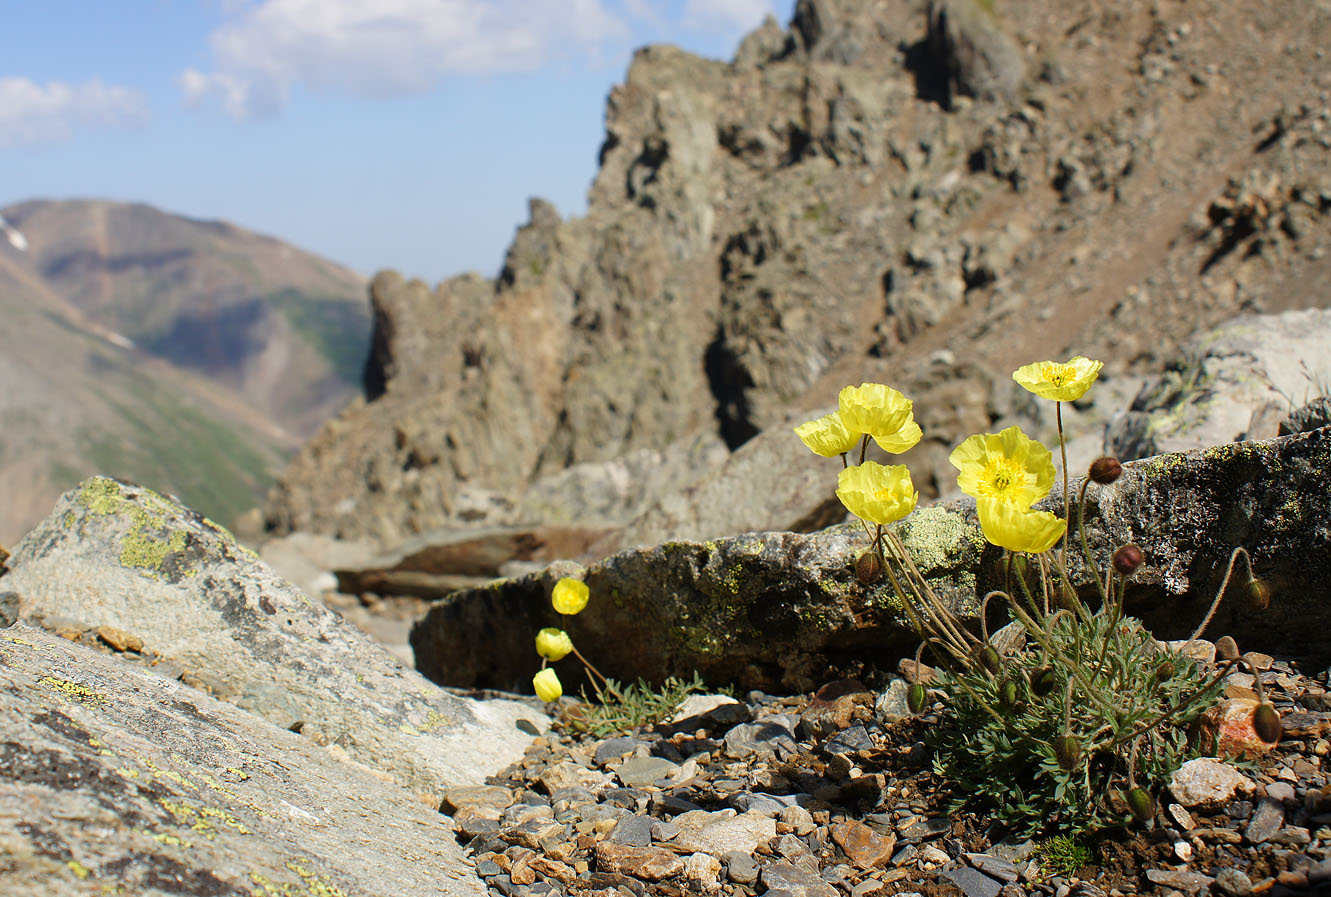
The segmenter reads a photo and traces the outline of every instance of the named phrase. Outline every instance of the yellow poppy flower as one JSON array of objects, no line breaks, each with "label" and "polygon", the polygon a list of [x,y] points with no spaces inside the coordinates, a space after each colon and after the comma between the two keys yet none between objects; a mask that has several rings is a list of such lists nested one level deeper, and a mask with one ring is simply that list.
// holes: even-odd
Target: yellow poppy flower
[{"label": "yellow poppy flower", "polygon": [[1057,401],[1075,401],[1084,395],[1097,378],[1104,363],[1078,356],[1065,363],[1047,361],[1029,364],[1021,367],[1013,373],[1013,379],[1024,388],[1040,397]]},{"label": "yellow poppy flower", "polygon": [[795,428],[796,433],[804,444],[818,455],[825,457],[833,457],[850,451],[860,439],[861,434],[847,429],[837,411],[819,418],[803,423]]},{"label": "yellow poppy flower", "polygon": [[913,424],[912,412],[913,402],[905,397],[898,391],[882,384],[865,383],[857,387],[844,387],[838,395],[839,415],[844,425],[852,432],[866,433],[877,438],[890,440],[896,437],[908,423]]},{"label": "yellow poppy flower", "polygon": [[885,452],[897,454],[903,453],[916,445],[922,437],[922,430],[910,414],[906,421],[896,433],[889,436],[874,436],[874,441]]},{"label": "yellow poppy flower", "polygon": [[567,615],[576,615],[586,607],[589,599],[589,587],[581,581],[565,577],[560,579],[555,585],[552,591],[552,605],[557,612]]},{"label": "yellow poppy flower", "polygon": [[1056,476],[1051,452],[1041,444],[1028,438],[1018,427],[1012,426],[996,434],[973,435],[951,452],[949,460],[959,471],[958,486],[965,493],[979,499],[991,499],[1027,508],[1050,492]]},{"label": "yellow poppy flower", "polygon": [[543,657],[553,662],[561,660],[574,650],[571,639],[565,631],[557,628],[542,628],[536,636],[536,651]]},{"label": "yellow poppy flower", "polygon": [[532,682],[535,692],[538,698],[547,703],[557,700],[562,694],[562,686],[554,669],[550,668],[544,668],[534,675]]},{"label": "yellow poppy flower", "polygon": [[1048,512],[1030,510],[1008,502],[990,499],[982,499],[977,502],[977,510],[981,526],[986,539],[993,544],[1012,551],[1042,553],[1053,547],[1066,532],[1066,521]]},{"label": "yellow poppy flower", "polygon": [[919,496],[904,465],[882,465],[871,461],[839,471],[837,496],[852,514],[872,523],[887,524],[903,518],[915,508]]}]

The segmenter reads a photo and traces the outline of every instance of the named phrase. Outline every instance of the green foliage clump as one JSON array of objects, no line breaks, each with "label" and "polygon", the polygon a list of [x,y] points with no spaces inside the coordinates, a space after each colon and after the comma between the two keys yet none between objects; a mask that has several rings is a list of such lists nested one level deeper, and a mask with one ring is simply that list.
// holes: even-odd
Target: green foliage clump
[{"label": "green foliage clump", "polygon": [[1057,835],[1045,840],[1038,845],[1035,853],[1043,871],[1049,875],[1064,876],[1071,876],[1090,863],[1092,857],[1090,847],[1084,840],[1066,835]]},{"label": "green foliage clump", "polygon": [[610,677],[597,691],[598,701],[589,701],[564,718],[567,729],[599,738],[657,724],[671,717],[690,694],[707,691],[706,685],[696,672],[689,681],[669,676],[658,689],[643,680],[624,685]]},{"label": "green foliage clump", "polygon": [[1111,602],[1094,613],[1061,611],[1041,618],[1033,607],[1025,627],[1034,644],[1000,660],[996,673],[979,664],[941,675],[940,687],[950,696],[948,724],[931,732],[936,771],[954,786],[954,810],[971,801],[989,807],[1004,825],[1026,836],[1042,831],[1091,832],[1131,821],[1127,794],[1135,788],[1144,789],[1149,808],[1149,795],[1159,791],[1190,753],[1184,728],[1216,699],[1224,684],[1191,659],[1160,648],[1135,618],[1122,616]]}]

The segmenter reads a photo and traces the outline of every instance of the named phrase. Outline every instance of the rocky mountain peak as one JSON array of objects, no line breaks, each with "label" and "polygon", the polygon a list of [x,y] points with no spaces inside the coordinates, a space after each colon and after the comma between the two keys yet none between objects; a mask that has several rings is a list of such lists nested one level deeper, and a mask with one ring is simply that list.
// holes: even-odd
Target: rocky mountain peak
[{"label": "rocky mountain peak", "polygon": [[[1284,115],[1291,102],[1326,111],[1315,86],[1289,96],[1315,59],[1316,41],[1269,9],[1242,10],[1216,2],[1166,9],[1143,1],[1099,8],[1068,0],[1036,7],[971,0],[908,4],[871,0],[800,0],[786,29],[770,19],[742,41],[732,62],[707,60],[669,46],[643,47],[607,100],[605,137],[586,217],[562,219],[550,204],[534,199],[494,281],[466,275],[435,287],[382,273],[371,286],[376,326],[366,397],[329,424],[294,462],[270,500],[267,522],[273,531],[312,530],[391,543],[433,527],[512,522],[527,485],[576,465],[595,464],[713,433],[732,449],[797,414],[827,405],[844,384],[882,378],[913,394],[928,436],[908,462],[928,495],[946,487],[948,448],[965,435],[1029,413],[1003,387],[1008,370],[1035,357],[1095,353],[1107,361],[1106,377],[1149,372],[1197,327],[1270,302],[1273,311],[1314,301],[1278,286],[1326,263],[1298,250],[1327,220],[1311,206],[1304,237],[1269,228],[1250,254],[1221,251],[1229,225],[1197,216],[1226,193],[1226,175],[1275,168],[1286,178],[1272,200],[1279,210],[1299,208],[1328,163],[1309,116]],[[1240,36],[1254,28],[1269,38],[1260,47]],[[1150,328],[1125,323],[1147,312]]]}]

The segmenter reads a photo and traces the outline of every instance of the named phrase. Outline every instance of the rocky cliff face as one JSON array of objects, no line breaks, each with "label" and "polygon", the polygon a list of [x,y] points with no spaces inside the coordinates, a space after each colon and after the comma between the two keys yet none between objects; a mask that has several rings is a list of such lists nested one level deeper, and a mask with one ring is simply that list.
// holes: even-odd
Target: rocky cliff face
[{"label": "rocky cliff face", "polygon": [[1110,5],[1067,0],[1035,5],[942,0],[925,5],[880,0],[799,0],[787,29],[770,20],[744,40],[731,63],[703,59],[667,46],[644,47],[608,98],[600,168],[584,219],[561,220],[551,205],[535,199],[495,281],[460,276],[435,288],[385,272],[371,284],[376,327],[366,397],[324,428],[297,458],[270,497],[267,522],[274,531],[311,530],[390,543],[432,527],[512,519],[524,488],[537,477],[714,432],[733,449],[789,414],[829,404],[839,386],[873,377],[913,394],[927,441],[907,459],[926,495],[948,479],[946,452],[963,435],[1028,413],[999,382],[1020,362],[1077,352],[1106,359],[1106,378],[1151,372],[1192,330],[1244,311],[1329,304],[1315,284],[1327,274],[1331,170],[1323,67],[1315,61],[1329,13],[1281,3],[1244,7],[1214,1],[1167,8],[1140,0]]}]

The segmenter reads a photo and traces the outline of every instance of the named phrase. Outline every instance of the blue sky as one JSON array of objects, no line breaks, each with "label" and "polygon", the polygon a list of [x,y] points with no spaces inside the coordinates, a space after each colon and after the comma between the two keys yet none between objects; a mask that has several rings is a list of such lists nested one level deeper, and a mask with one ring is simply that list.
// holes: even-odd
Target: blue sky
[{"label": "blue sky", "polygon": [[602,135],[604,96],[624,76],[634,47],[665,41],[707,56],[730,59],[739,39],[770,11],[785,25],[793,0],[124,0],[0,0],[0,206],[31,198],[91,197],[144,202],[195,218],[220,218],[291,242],[368,274],[386,266],[433,282],[469,269],[493,276],[533,194],[551,200],[565,216],[583,213]]}]

